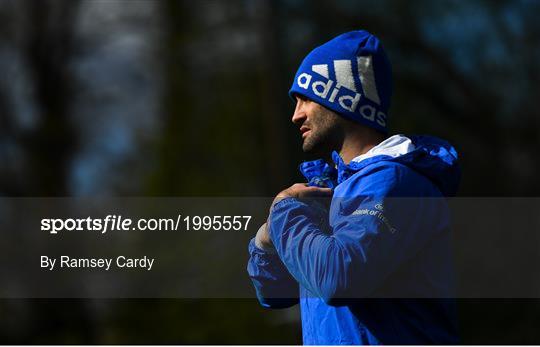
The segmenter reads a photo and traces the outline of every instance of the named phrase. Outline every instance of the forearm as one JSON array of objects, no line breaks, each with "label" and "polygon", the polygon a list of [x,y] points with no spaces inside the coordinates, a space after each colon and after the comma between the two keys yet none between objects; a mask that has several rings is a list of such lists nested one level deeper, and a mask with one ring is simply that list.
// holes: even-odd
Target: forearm
[{"label": "forearm", "polygon": [[343,278],[344,274],[340,271],[336,271],[345,256],[337,243],[336,239],[329,234],[322,214],[328,212],[294,199],[288,199],[275,204],[270,217],[269,232],[277,253],[289,271],[299,284],[315,295],[324,299],[333,297],[340,282],[339,277]]},{"label": "forearm", "polygon": [[262,306],[269,308],[279,308],[290,307],[298,302],[298,285],[281,261],[278,255],[273,250],[267,251],[256,246],[256,237],[250,241],[249,248],[250,258],[248,264],[247,270],[256,291],[257,297]]}]

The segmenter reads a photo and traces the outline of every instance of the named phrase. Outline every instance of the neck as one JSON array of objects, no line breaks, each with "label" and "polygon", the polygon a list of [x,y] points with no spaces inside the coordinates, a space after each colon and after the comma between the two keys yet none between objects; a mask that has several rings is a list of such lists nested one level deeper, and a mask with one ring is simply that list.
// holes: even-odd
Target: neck
[{"label": "neck", "polygon": [[353,132],[345,136],[342,146],[339,153],[345,164],[349,164],[351,160],[358,156],[367,152],[385,139],[385,136],[379,133],[371,131],[367,131],[363,132]]}]

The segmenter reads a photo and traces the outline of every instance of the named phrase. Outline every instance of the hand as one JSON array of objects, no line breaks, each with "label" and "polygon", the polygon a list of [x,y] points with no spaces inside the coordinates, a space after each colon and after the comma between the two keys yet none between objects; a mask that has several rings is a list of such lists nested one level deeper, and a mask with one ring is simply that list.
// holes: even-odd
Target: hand
[{"label": "hand", "polygon": [[[271,210],[274,204],[285,198],[291,197],[301,199],[301,198],[320,197],[332,196],[332,190],[329,188],[311,187],[303,183],[297,183],[279,193],[274,200],[270,209]],[[269,252],[275,251],[273,244],[268,231],[267,223],[264,223],[259,229],[256,235],[255,242],[256,246],[259,248]]]}]

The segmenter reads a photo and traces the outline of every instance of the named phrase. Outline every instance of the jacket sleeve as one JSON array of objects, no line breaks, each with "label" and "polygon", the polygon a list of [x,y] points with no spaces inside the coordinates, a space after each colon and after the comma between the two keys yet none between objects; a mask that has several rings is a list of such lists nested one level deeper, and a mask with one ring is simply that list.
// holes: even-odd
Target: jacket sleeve
[{"label": "jacket sleeve", "polygon": [[328,304],[337,304],[341,298],[360,298],[368,296],[383,283],[386,278],[402,264],[420,250],[430,237],[422,225],[424,219],[433,217],[433,212],[428,211],[426,199],[397,200],[389,197],[406,196],[418,191],[417,186],[431,184],[418,174],[391,167],[365,177],[358,173],[347,180],[335,191],[330,212],[332,216],[329,232],[322,230],[312,209],[308,204],[293,198],[287,198],[274,205],[270,214],[269,229],[270,235],[279,256],[289,271],[298,282],[312,294],[323,299]]},{"label": "jacket sleeve", "polygon": [[292,306],[298,303],[299,289],[298,284],[288,271],[277,254],[259,249],[255,244],[255,237],[250,241],[248,249],[250,256],[248,263],[247,270],[256,291],[257,298],[262,306],[268,308],[284,308]]}]

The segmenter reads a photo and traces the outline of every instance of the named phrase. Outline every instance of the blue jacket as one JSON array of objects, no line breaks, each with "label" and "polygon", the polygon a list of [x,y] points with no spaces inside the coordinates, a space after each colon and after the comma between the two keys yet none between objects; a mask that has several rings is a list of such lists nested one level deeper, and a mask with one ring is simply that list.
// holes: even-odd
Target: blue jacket
[{"label": "blue jacket", "polygon": [[[456,314],[453,299],[454,287],[449,220],[445,197],[455,195],[460,177],[456,151],[447,142],[433,137],[423,136],[407,137],[396,135],[375,149],[346,165],[337,154],[332,154],[337,170],[321,161],[302,163],[301,170],[311,185],[328,186],[334,189],[330,207],[286,197],[274,205],[269,216],[268,227],[276,252],[264,251],[255,246],[254,240],[250,241],[248,271],[260,302],[264,307],[275,308],[288,307],[300,302],[304,344],[459,344],[456,323]],[[393,147],[392,140],[401,144]]]}]

